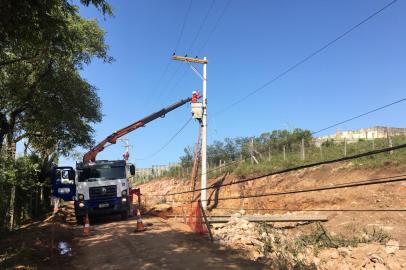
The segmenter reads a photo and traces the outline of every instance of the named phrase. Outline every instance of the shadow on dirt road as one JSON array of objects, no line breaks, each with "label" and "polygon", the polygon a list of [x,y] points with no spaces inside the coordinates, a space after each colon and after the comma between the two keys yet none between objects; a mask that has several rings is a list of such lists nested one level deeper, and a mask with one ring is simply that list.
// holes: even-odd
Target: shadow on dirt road
[{"label": "shadow on dirt road", "polygon": [[133,233],[137,223],[135,219],[105,223],[100,221],[93,225],[93,235],[86,238],[77,235],[75,243],[75,252],[72,263],[73,269],[117,269],[265,269],[265,266],[242,257],[238,251],[226,249],[212,243],[200,236],[180,229],[176,226],[156,217],[143,218],[144,223],[153,223],[146,232]]}]

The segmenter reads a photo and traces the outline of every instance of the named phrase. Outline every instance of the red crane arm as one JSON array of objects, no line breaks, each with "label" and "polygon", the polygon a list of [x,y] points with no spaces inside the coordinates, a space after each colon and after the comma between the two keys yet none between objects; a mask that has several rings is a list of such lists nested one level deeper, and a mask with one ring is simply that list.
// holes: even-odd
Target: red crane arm
[{"label": "red crane arm", "polygon": [[148,123],[160,117],[164,117],[167,113],[191,101],[191,98],[187,98],[173,104],[141,119],[113,133],[100,142],[94,147],[85,154],[83,158],[83,162],[95,161],[96,157],[99,152],[103,151],[107,143],[114,144],[116,143],[117,139],[139,128],[144,126]]}]

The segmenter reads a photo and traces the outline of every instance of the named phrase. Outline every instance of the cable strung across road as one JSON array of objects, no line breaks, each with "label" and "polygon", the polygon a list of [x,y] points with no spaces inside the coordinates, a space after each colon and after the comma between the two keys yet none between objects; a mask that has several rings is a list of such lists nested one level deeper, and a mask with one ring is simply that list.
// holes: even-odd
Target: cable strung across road
[{"label": "cable strung across road", "polygon": [[243,179],[229,183],[223,184],[217,186],[213,186],[192,190],[172,193],[164,194],[152,194],[147,196],[167,196],[183,194],[194,192],[211,189],[217,189],[224,186],[229,186],[239,184],[256,180],[262,178],[266,177],[304,169],[318,166],[323,165],[334,163],[370,156],[378,154],[397,150],[401,149],[406,148],[406,144],[401,144],[401,145],[375,150],[363,153],[345,157],[320,162],[312,163],[294,167],[281,170],[264,174],[257,176]]},{"label": "cable strung across road", "polygon": [[135,160],[143,160],[151,158],[155,156],[167,147],[186,127],[191,121],[194,118],[189,118],[181,127],[164,145],[155,152],[154,153],[142,158],[135,158]]},{"label": "cable strung across road", "polygon": [[372,113],[386,108],[399,103],[406,101],[406,98],[402,98],[393,102],[380,107],[374,109],[367,112],[342,121],[327,127],[313,132],[311,134],[313,135],[329,129],[337,126],[351,121],[359,118]]},{"label": "cable strung across road", "polygon": [[180,34],[178,37],[175,47],[174,53],[176,53],[177,50],[180,42],[183,36],[184,31],[186,24],[191,8],[193,0],[190,0],[185,16],[183,21],[181,29]]},{"label": "cable strung across road", "polygon": [[[328,190],[357,187],[381,184],[392,183],[406,181],[406,177],[401,177],[405,175],[398,175],[396,176],[386,177],[359,181],[333,185],[323,186],[310,188],[296,189],[289,190],[276,192],[272,192],[257,194],[250,194],[238,196],[234,196],[224,197],[216,199],[217,201],[224,200],[233,200],[249,198],[253,198],[274,196],[287,195],[303,193],[323,191]],[[166,201],[172,203],[185,203],[189,201]]]},{"label": "cable strung across road", "polygon": [[227,1],[224,7],[214,25],[206,39],[206,41],[202,43],[202,45],[198,50],[199,53],[201,53],[208,43],[211,38],[211,37],[217,28],[220,22],[225,14],[227,9],[229,6],[231,2],[231,0],[227,0]]},{"label": "cable strung across road", "polygon": [[373,13],[364,19],[360,22],[350,28],[346,31],[335,38],[321,47],[302,59],[291,66],[268,81],[241,98],[215,113],[214,116],[221,114],[252,96],[253,95],[267,87],[287,74],[300,66],[329,47],[349,34],[362,25],[394,4],[399,0],[393,0],[377,11]]},{"label": "cable strung across road", "polygon": [[406,212],[406,209],[387,208],[387,209],[383,208],[377,209],[307,209],[289,208],[283,209],[285,208],[225,208],[221,207],[219,208],[215,208],[211,210],[229,210],[242,211],[240,210],[249,211],[278,211],[299,212]]},{"label": "cable strung across road", "polygon": [[202,29],[205,24],[206,21],[211,11],[214,6],[215,2],[215,0],[212,0],[212,1],[209,8],[206,13],[204,17],[202,22],[201,23],[195,36],[187,51],[187,53],[191,53],[191,51],[194,45],[197,40],[198,36],[199,36]]},{"label": "cable strung across road", "polygon": [[[313,135],[337,126],[341,124],[346,123],[364,116],[380,110],[384,109],[402,102],[406,101],[406,97],[401,99],[397,100],[390,103],[371,110],[366,112],[336,123],[324,128],[311,132],[311,135]],[[241,160],[237,160],[233,161],[221,166],[214,169],[208,170],[206,174],[216,171],[219,169],[227,168],[228,167],[237,164],[250,158],[252,157],[248,157]],[[266,150],[262,152],[261,151],[258,153],[263,154],[269,152]],[[200,175],[202,175],[201,172]]]}]

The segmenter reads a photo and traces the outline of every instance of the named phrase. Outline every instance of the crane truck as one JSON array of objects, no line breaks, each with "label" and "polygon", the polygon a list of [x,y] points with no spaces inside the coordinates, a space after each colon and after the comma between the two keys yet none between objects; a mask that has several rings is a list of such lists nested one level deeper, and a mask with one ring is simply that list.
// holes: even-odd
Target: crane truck
[{"label": "crane truck", "polygon": [[159,118],[191,101],[191,98],[186,98],[169,106],[147,116],[111,134],[86,153],[83,157],[82,162],[76,163],[76,170],[71,167],[66,166],[62,167],[54,167],[52,173],[52,185],[53,189],[52,193],[54,197],[63,199],[65,201],[74,201],[76,220],[78,224],[83,224],[84,216],[87,215],[120,214],[122,219],[127,219],[130,210],[129,193],[129,184],[128,177],[135,174],[135,166],[126,162],[126,160],[96,160],[96,156],[108,146],[116,143],[119,138]]}]

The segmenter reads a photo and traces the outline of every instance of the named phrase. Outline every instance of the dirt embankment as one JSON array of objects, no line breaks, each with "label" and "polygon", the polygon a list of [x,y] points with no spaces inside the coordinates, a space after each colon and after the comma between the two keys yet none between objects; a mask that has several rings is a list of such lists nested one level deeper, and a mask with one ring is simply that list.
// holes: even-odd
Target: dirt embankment
[{"label": "dirt embankment", "polygon": [[[221,200],[221,198],[253,194],[257,195],[264,193],[327,186],[405,174],[406,166],[401,166],[370,169],[357,169],[352,167],[351,163],[338,165],[327,165],[263,178],[253,181],[208,190],[210,215],[232,214],[244,208],[246,214],[265,214],[295,212],[301,212],[307,215],[316,214],[327,215],[329,220],[322,225],[333,235],[343,235],[350,237],[361,234],[368,230],[374,230],[378,228],[389,234],[391,238],[399,241],[401,246],[406,246],[406,212],[396,211],[390,211],[390,209],[406,209],[406,182],[400,182],[312,192],[273,196],[228,200]],[[173,205],[173,213],[181,213],[181,207],[175,207],[192,198],[191,193],[163,197],[147,196],[153,194],[165,194],[192,189],[190,181],[174,179],[157,179],[140,186],[142,193],[146,195],[143,200],[149,208],[158,203],[167,203]],[[232,174],[222,178],[209,180],[209,186],[221,183],[230,183],[237,180]],[[195,199],[199,196],[199,192],[195,192]],[[339,208],[343,211],[333,211]],[[196,187],[201,187],[199,182]]]}]

